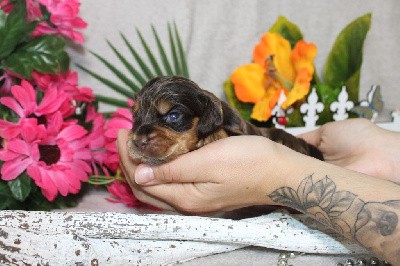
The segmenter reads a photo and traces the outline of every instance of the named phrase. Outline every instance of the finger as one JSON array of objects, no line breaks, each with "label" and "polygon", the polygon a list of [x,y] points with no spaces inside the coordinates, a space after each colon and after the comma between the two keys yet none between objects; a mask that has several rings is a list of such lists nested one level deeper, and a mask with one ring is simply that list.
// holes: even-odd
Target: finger
[{"label": "finger", "polygon": [[129,131],[124,129],[122,129],[118,131],[117,143],[117,147],[120,159],[120,165],[123,167],[126,178],[133,177],[133,176],[137,166],[130,159],[128,154],[127,145]]},{"label": "finger", "polygon": [[320,145],[321,141],[322,127],[320,127],[316,129],[315,130],[297,135],[297,137],[304,139],[306,142],[317,147]]},{"label": "finger", "polygon": [[149,195],[142,190],[133,180],[133,176],[137,167],[130,159],[126,148],[126,144],[128,140],[129,131],[124,129],[118,130],[117,147],[120,159],[120,167],[123,172],[125,177],[133,192],[136,198],[142,202],[146,203],[164,210],[175,210],[173,207]]},{"label": "finger", "polygon": [[[155,185],[165,183],[202,183],[210,181],[208,177],[207,172],[211,166],[207,165],[207,162],[214,161],[208,157],[215,155],[205,147],[185,154],[170,162],[157,166],[151,166],[143,164],[139,165],[136,170],[134,176],[135,182],[140,185]],[[208,146],[212,146],[211,142]]]}]

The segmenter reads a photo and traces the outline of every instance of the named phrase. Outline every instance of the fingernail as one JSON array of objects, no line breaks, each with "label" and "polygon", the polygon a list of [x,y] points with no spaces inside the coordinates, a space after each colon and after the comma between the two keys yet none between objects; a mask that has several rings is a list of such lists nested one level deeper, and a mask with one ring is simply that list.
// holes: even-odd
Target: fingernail
[{"label": "fingernail", "polygon": [[135,176],[134,176],[136,184],[142,185],[151,182],[153,179],[154,181],[154,173],[151,167],[145,166],[142,167],[138,167],[140,168],[135,171]]}]

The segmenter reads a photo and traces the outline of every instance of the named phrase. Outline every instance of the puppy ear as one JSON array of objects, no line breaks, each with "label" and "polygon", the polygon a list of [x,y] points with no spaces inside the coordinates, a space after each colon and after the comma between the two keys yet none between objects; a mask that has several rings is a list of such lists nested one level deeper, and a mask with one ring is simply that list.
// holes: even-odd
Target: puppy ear
[{"label": "puppy ear", "polygon": [[220,129],[223,123],[223,115],[221,101],[215,96],[207,91],[203,91],[199,96],[198,94],[198,100],[200,101],[200,105],[202,106],[201,110],[201,114],[199,114],[199,120],[197,128],[197,134],[199,139],[202,139],[210,135]]}]

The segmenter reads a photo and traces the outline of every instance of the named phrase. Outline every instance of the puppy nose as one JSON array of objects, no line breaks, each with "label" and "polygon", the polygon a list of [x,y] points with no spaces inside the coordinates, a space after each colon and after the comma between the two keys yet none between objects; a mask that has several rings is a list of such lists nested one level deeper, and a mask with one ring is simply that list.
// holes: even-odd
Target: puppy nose
[{"label": "puppy nose", "polygon": [[141,136],[137,137],[138,138],[134,140],[134,142],[135,146],[139,149],[144,149],[147,145],[149,141],[147,137],[148,136]]}]

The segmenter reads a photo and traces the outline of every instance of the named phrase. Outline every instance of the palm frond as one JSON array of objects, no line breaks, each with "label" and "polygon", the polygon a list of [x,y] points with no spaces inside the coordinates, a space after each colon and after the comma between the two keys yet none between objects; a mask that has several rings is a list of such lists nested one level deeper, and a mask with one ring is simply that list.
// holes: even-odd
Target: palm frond
[{"label": "palm frond", "polygon": [[127,59],[108,41],[107,42],[108,44],[115,54],[126,68],[136,80],[136,81],[140,83],[141,87],[142,86],[147,82],[145,78],[141,75],[131,63],[129,63]]},{"label": "palm frond", "polygon": [[156,41],[160,56],[162,60],[163,64],[165,70],[167,75],[173,75],[173,72],[165,51],[165,50],[161,42],[157,32],[153,25],[151,26],[152,28],[153,34]]},{"label": "palm frond", "polygon": [[159,65],[152,52],[143,37],[139,30],[136,30],[139,38],[150,62],[153,67],[155,72],[157,75],[158,76],[163,76],[163,74]]},{"label": "palm frond", "polygon": [[187,78],[189,78],[189,73],[186,58],[185,54],[179,33],[177,29],[176,23],[174,22],[175,35],[179,53],[181,66],[183,76]]},{"label": "palm frond", "polygon": [[118,93],[126,97],[132,97],[133,93],[129,90],[125,88],[124,88],[112,81],[101,76],[86,68],[79,64],[76,65],[82,70],[87,73],[91,76],[93,77]]},{"label": "palm frond", "polygon": [[112,72],[124,83],[134,91],[137,92],[141,89],[133,82],[133,81],[129,79],[120,71],[113,65],[110,63],[103,57],[94,52],[89,52],[92,54],[98,59]]},{"label": "palm frond", "polygon": [[149,80],[151,79],[156,76],[152,73],[147,65],[139,55],[132,45],[131,44],[127,39],[124,34],[121,33],[121,37],[123,38],[125,44],[128,48],[132,55],[136,61],[147,78]]},{"label": "palm frond", "polygon": [[127,107],[128,105],[127,101],[121,100],[111,97],[103,96],[105,95],[96,94],[95,97],[95,99],[99,102],[105,103],[111,105],[118,107]]},{"label": "palm frond", "polygon": [[171,28],[170,24],[168,22],[168,27],[169,37],[171,52],[173,60],[173,63],[176,75],[181,75],[182,73],[180,66],[179,60],[174,38]]},{"label": "palm frond", "polygon": [[[123,85],[120,85],[113,81],[81,65],[77,64],[80,69],[107,86],[122,96],[130,98],[145,84],[151,79],[158,76],[173,75],[183,76],[189,78],[189,74],[186,57],[176,24],[174,22],[174,29],[168,22],[168,33],[170,49],[170,54],[168,54],[158,32],[152,24],[151,27],[155,43],[155,49],[159,57],[156,57],[154,52],[150,48],[149,42],[145,39],[140,31],[136,29],[137,36],[146,55],[140,55],[137,50],[123,33],[120,34],[124,44],[129,51],[128,55],[132,56],[133,61],[128,60],[126,55],[120,52],[110,41],[106,40],[108,45],[123,66],[122,69],[113,64],[108,60],[99,54],[91,51],[91,54],[97,58],[100,62],[106,66]],[[127,107],[127,101],[122,100],[98,94],[95,99],[100,102],[119,107]]]}]

